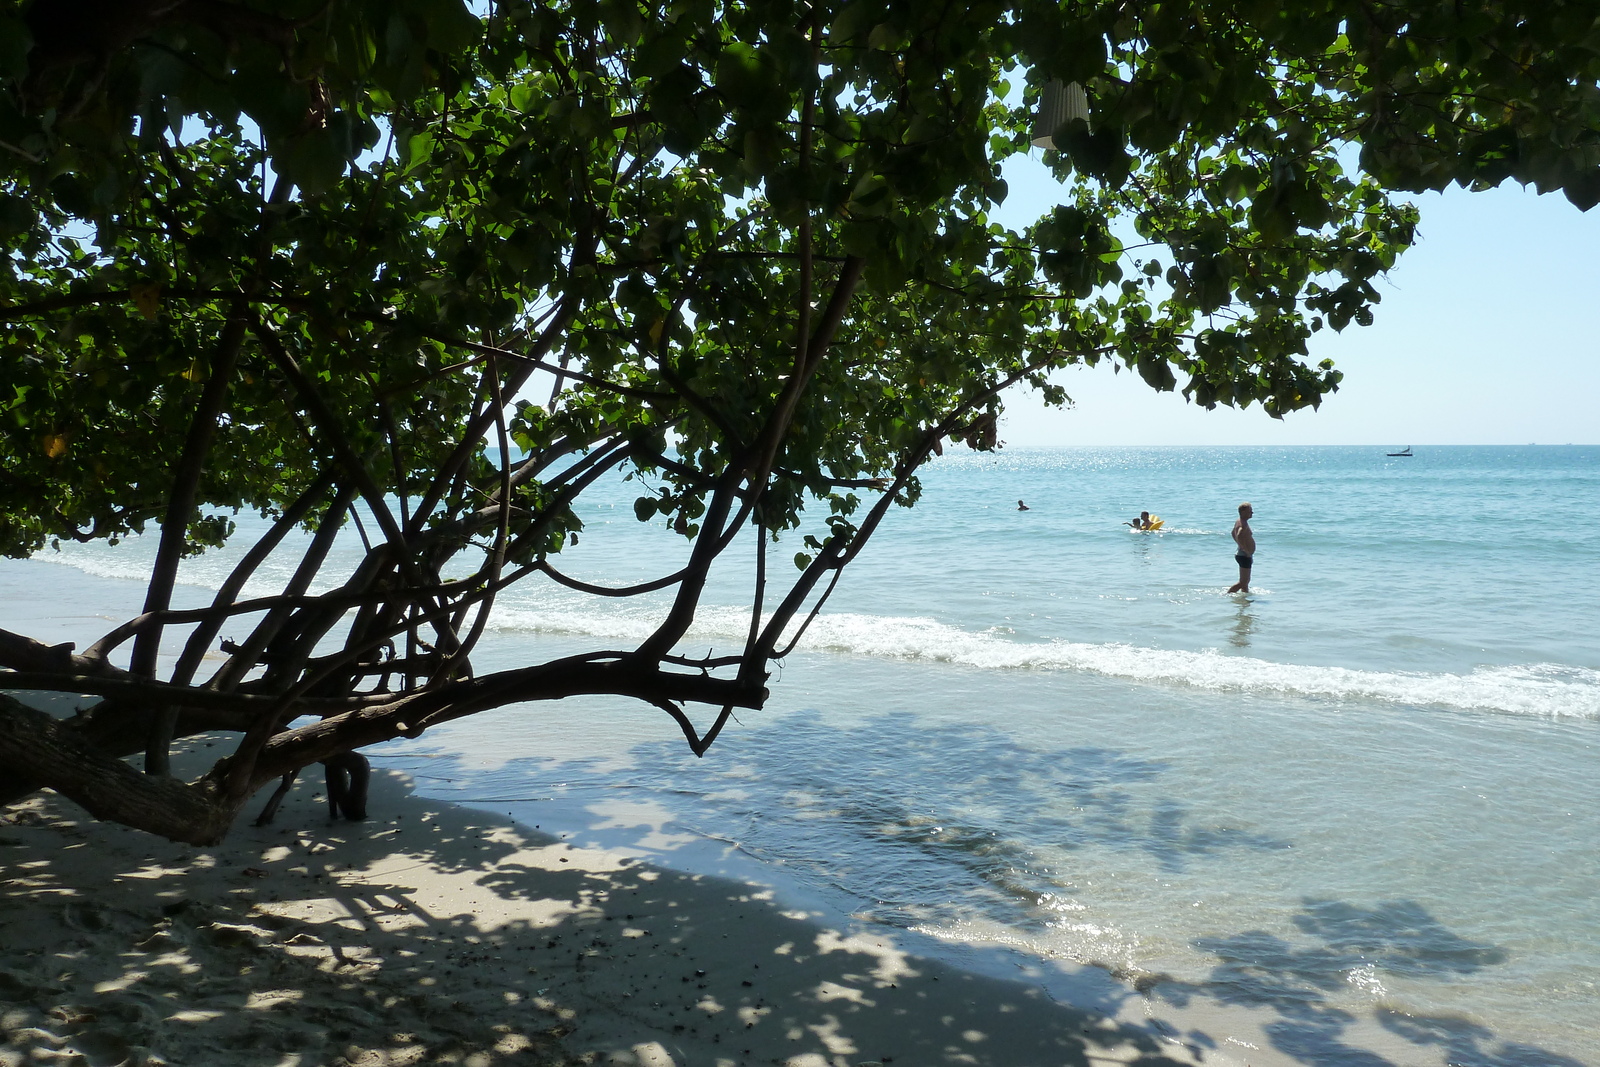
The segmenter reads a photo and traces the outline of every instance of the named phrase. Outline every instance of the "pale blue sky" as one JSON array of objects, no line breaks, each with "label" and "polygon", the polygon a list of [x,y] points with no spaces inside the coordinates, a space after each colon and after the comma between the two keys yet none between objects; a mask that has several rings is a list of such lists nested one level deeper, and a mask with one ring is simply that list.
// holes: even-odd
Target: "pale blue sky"
[{"label": "pale blue sky", "polygon": [[[1410,197],[1422,209],[1419,241],[1378,286],[1383,298],[1371,327],[1317,334],[1312,343],[1312,359],[1332,358],[1346,376],[1341,388],[1316,411],[1302,411],[1274,421],[1259,409],[1204,411],[1175,394],[1154,394],[1136,374],[1113,374],[1108,366],[1068,370],[1057,378],[1077,403],[1068,410],[1047,409],[1030,393],[1010,395],[1001,435],[1011,445],[1122,444],[1600,444],[1600,207],[1582,214],[1559,194],[1541,196],[1510,183],[1489,193],[1449,192]],[[1010,187],[1005,222],[1052,200],[1056,186],[1036,152],[1006,169]]]}]

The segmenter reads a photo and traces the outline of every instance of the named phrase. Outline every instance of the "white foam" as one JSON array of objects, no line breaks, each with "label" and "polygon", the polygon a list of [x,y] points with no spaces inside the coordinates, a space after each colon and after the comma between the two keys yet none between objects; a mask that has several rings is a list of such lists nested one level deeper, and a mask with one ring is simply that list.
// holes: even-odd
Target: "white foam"
[{"label": "white foam", "polygon": [[108,552],[82,552],[64,548],[58,551],[44,550],[31,557],[33,561],[69,567],[99,578],[145,582],[149,582],[152,558],[143,555],[135,556],[131,553],[116,557]]},{"label": "white foam", "polygon": [[1039,907],[1052,917],[1041,928],[1029,930],[976,915],[941,923],[927,922],[914,925],[910,929],[945,942],[968,945],[1001,945],[1047,959],[1062,959],[1100,967],[1118,974],[1128,975],[1136,972],[1140,950],[1139,939],[1114,923],[1089,919],[1087,906],[1046,893],[1039,900]]},{"label": "white foam", "polygon": [[[1600,671],[1552,664],[1482,667],[1467,673],[1380,671],[1277,662],[1219,652],[1152,648],[1119,643],[1019,642],[998,631],[968,632],[930,618],[841,613],[818,616],[800,645],[802,650],[877,658],[948,663],[988,670],[1076,671],[1145,683],[1211,690],[1378,702],[1600,720]],[[648,636],[658,619],[654,613],[593,612],[557,609],[545,611],[512,610],[500,621],[504,629],[632,640]],[[684,643],[743,641],[749,615],[734,608],[703,609]]]},{"label": "white foam", "polygon": [[[146,583],[150,580],[157,538],[134,535],[126,538],[115,548],[99,542],[86,545],[64,544],[58,549],[45,549],[31,556],[33,561],[72,568],[95,578]],[[212,550],[181,562],[176,581],[178,585],[215,591],[226,581],[249,546],[242,538],[220,550]],[[269,558],[259,565],[244,587],[243,595],[248,597],[269,596],[280,594],[298,565],[298,557],[291,552]],[[312,593],[325,592],[336,587],[343,578],[337,566],[330,566],[313,580],[309,588]]]},{"label": "white foam", "polygon": [[[1419,705],[1564,718],[1600,719],[1600,671],[1547,663],[1479,668],[1465,674],[1368,670],[1277,662],[1207,650],[1160,649],[1119,643],[1019,642],[1000,629],[973,633],[930,618],[839,613],[818,616],[800,645],[801,650],[887,659],[948,663],[988,670],[1075,671],[1144,683],[1210,690]],[[637,642],[651,634],[667,609],[664,598],[597,608],[586,597],[557,598],[536,609],[502,602],[492,626],[501,633],[542,633]],[[750,625],[748,612],[731,606],[701,609],[684,643],[742,644]],[[147,579],[140,561],[76,551],[52,559],[101,577]],[[211,585],[203,568],[192,568],[187,576],[197,585]]]}]

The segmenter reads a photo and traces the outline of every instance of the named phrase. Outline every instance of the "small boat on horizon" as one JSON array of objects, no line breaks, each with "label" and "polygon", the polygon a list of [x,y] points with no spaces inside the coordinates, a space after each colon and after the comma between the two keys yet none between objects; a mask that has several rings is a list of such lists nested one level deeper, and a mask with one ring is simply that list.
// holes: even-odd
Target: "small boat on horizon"
[{"label": "small boat on horizon", "polygon": [[1392,457],[1413,457],[1412,447],[1408,445],[1402,450],[1398,452],[1391,452],[1387,453],[1387,456]]}]

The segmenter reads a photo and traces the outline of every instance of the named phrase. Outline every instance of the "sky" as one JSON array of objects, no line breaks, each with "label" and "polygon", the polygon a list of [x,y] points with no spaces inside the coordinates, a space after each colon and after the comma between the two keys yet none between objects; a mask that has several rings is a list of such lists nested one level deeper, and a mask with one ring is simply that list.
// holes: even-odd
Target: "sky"
[{"label": "sky", "polygon": [[[1207,411],[1185,401],[1181,393],[1157,394],[1127,370],[1069,368],[1055,378],[1075,400],[1071,409],[1049,409],[1028,391],[1010,395],[999,435],[1008,445],[1302,445],[1600,444],[1600,206],[1582,214],[1559,193],[1542,196],[1511,183],[1489,192],[1450,191],[1410,196],[1421,212],[1418,242],[1377,285],[1382,296],[1372,327],[1320,332],[1310,342],[1312,362],[1331,357],[1346,378],[1321,407],[1273,419],[1258,408]],[[1053,201],[1057,187],[1036,151],[1008,168],[1007,212],[1026,210],[1031,218]]]}]

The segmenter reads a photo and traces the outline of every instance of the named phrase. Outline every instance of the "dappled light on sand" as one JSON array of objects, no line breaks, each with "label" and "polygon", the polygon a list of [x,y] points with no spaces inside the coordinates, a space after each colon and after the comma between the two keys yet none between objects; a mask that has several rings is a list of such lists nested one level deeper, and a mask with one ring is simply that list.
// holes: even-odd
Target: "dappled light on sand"
[{"label": "dappled light on sand", "polygon": [[[6,865],[0,900],[0,937],[6,945],[0,999],[7,1037],[0,1063],[191,1064],[222,1048],[239,1064],[669,1064],[987,1064],[1124,1062],[1191,1063],[1205,1040],[1163,1037],[1132,1013],[1122,1020],[1055,1003],[1036,986],[990,979],[910,956],[882,933],[828,929],[755,887],[647,867],[622,856],[572,848],[487,815],[408,796],[399,776],[379,776],[373,808],[387,818],[360,826],[321,823],[321,804],[290,805],[285,827],[240,829],[226,846],[201,852],[84,818],[55,798],[39,798],[9,813],[0,834]],[[1130,989],[1125,1002],[1101,1005],[1111,1017],[1143,1003]]]},{"label": "dappled light on sand", "polygon": [[972,971],[908,952],[906,931],[831,923],[762,887],[646,866],[618,852],[573,846],[495,816],[411,795],[406,778],[386,772],[375,781],[373,823],[329,824],[303,782],[282,827],[241,829],[225,846],[201,852],[112,825],[88,822],[57,798],[36,798],[1,824],[0,989],[1,1064],[157,1065],[204,1062],[223,1049],[232,1065],[368,1067],[415,1064],[856,1067],[870,1065],[1272,1064],[1509,1067],[1581,1067],[1575,1060],[1498,1037],[1467,1018],[1415,1016],[1384,1008],[1358,1018],[1327,999],[1343,983],[1390,973],[1450,978],[1504,962],[1503,950],[1457,936],[1415,902],[1363,908],[1336,900],[1306,899],[1293,941],[1250,930],[1195,945],[1218,961],[1208,981],[1193,985],[1155,974],[1130,985],[1097,968],[1082,968],[1072,1007],[1052,995],[1069,968],[1001,949],[975,949]]}]

